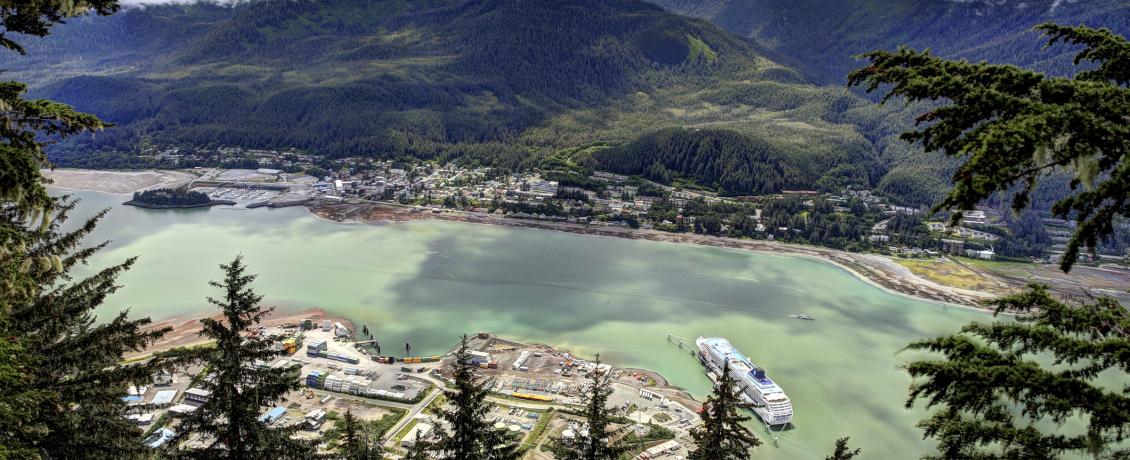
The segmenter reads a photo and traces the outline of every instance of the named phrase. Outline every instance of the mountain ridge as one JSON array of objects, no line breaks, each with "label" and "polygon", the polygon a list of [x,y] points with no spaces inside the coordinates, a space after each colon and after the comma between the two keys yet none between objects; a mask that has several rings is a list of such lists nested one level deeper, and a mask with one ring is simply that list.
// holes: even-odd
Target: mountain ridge
[{"label": "mountain ridge", "polygon": [[650,0],[669,11],[709,20],[725,30],[747,37],[773,52],[773,56],[795,63],[812,80],[821,83],[842,84],[848,71],[859,65],[851,56],[879,49],[893,49],[901,45],[919,49],[928,48],[940,56],[1020,65],[1055,74],[1068,74],[1074,72],[1072,47],[1056,47],[1045,51],[1041,37],[1031,29],[1039,23],[1050,21],[1065,24],[1109,28],[1123,35],[1130,34],[1130,3],[1117,0],[931,0],[860,0],[854,1],[800,0],[784,3],[765,0]]},{"label": "mountain ridge", "polygon": [[[119,125],[95,138],[53,146],[52,159],[69,166],[145,166],[133,153],[146,146],[296,148],[328,156],[419,157],[476,161],[509,168],[530,167],[558,149],[592,142],[626,140],[657,129],[686,127],[740,132],[742,138],[721,134],[714,138],[767,144],[775,157],[801,158],[824,155],[863,163],[866,170],[879,168],[872,144],[845,117],[846,110],[866,107],[865,100],[840,94],[841,90],[808,85],[798,72],[764,57],[756,44],[700,20],[671,14],[652,4],[633,0],[579,0],[395,1],[357,3],[344,0],[261,0],[228,7],[213,4],[161,5],[128,10],[108,18],[83,17],[31,47],[31,60],[5,62],[13,76],[34,82],[33,95],[61,100]],[[854,179],[840,167],[804,173],[814,182],[874,186],[871,176]],[[765,187],[740,181],[743,193]],[[90,35],[104,38],[90,44]]]}]

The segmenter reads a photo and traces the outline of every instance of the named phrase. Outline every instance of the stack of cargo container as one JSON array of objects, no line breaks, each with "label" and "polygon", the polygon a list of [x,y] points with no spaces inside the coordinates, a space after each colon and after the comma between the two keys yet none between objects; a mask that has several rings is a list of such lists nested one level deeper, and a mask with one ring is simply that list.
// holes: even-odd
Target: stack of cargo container
[{"label": "stack of cargo container", "polygon": [[415,364],[436,362],[440,361],[443,357],[437,355],[437,356],[411,357],[406,357],[399,360],[402,362],[408,364]]},{"label": "stack of cargo container", "polygon": [[372,356],[372,360],[382,364],[393,364],[397,361],[395,357],[387,356]]},{"label": "stack of cargo container", "polygon": [[368,389],[367,394],[368,396],[380,399],[390,399],[392,400],[407,401],[405,393],[401,392],[396,392],[388,391],[380,389]]},{"label": "stack of cargo container", "polygon": [[360,360],[356,357],[339,353],[333,352],[328,352],[321,355],[323,357],[330,359],[348,363],[353,364],[359,364]]},{"label": "stack of cargo container", "polygon": [[323,371],[317,370],[313,370],[307,375],[306,380],[306,386],[314,388],[321,388],[325,377],[329,373]]},{"label": "stack of cargo container", "polygon": [[328,391],[341,392],[343,381],[343,377],[334,375],[328,375],[324,381],[324,389]]},{"label": "stack of cargo container", "polygon": [[519,356],[514,362],[512,366],[513,370],[528,370],[528,367],[524,366],[529,357],[529,351],[522,351]]},{"label": "stack of cargo container", "polygon": [[360,395],[364,395],[367,391],[372,382],[372,381],[361,376],[355,376],[348,376],[346,379],[350,386],[348,393],[351,393]]},{"label": "stack of cargo container", "polygon": [[301,345],[301,337],[291,337],[283,340],[282,345],[284,351],[288,354],[294,354]]},{"label": "stack of cargo container", "polygon": [[317,340],[310,343],[307,348],[307,356],[312,357],[318,357],[323,356],[328,348],[326,342],[323,340]]},{"label": "stack of cargo container", "polygon": [[329,375],[324,382],[324,389],[328,391],[363,395],[367,394],[368,388],[371,384],[371,380],[356,375],[350,376],[343,376]]}]

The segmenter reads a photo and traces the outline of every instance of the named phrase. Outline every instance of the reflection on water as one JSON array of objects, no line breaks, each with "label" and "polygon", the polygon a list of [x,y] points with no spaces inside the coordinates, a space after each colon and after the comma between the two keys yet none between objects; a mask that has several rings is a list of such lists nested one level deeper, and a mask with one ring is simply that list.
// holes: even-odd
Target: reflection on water
[{"label": "reflection on water", "polygon": [[[832,265],[813,260],[740,251],[467,224],[428,222],[382,225],[342,225],[318,220],[301,209],[235,211],[218,208],[195,210],[146,210],[118,205],[122,197],[83,192],[82,214],[113,207],[91,241],[114,240],[93,262],[91,269],[140,254],[136,267],[120,279],[125,286],[100,312],[105,315],[123,308],[157,318],[202,312],[219,264],[241,253],[259,277],[255,285],[268,303],[286,308],[322,307],[368,327],[377,338],[394,343],[409,342],[424,355],[446,351],[460,333],[486,330],[521,339],[566,347],[580,353],[598,353],[616,364],[652,368],[695,394],[706,393],[709,384],[697,362],[664,341],[666,336],[723,336],[765,368],[793,399],[796,426],[782,435],[779,447],[760,447],[758,458],[817,458],[831,451],[835,438],[851,435],[853,444],[879,457],[915,458],[927,448],[914,424],[923,414],[903,409],[909,378],[896,367],[911,356],[895,354],[911,340],[954,331],[969,320],[989,318],[981,313],[950,309],[889,294],[861,282]],[[802,321],[784,317],[797,312],[813,315],[817,321]]]}]

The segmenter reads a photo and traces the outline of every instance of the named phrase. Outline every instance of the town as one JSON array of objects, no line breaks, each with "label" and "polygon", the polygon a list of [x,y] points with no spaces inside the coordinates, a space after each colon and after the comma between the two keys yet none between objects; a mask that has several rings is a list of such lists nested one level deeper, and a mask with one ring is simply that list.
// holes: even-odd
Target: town
[{"label": "town", "polygon": [[[931,215],[929,208],[904,207],[870,191],[847,188],[838,191],[790,190],[763,196],[728,196],[685,182],[667,186],[641,177],[588,169],[555,155],[536,167],[521,171],[413,159],[385,160],[357,157],[330,159],[304,153],[264,150],[220,149],[209,154],[172,148],[148,153],[158,165],[192,171],[196,178],[182,185],[205,193],[215,201],[251,208],[344,203],[377,203],[410,208],[412,212],[435,214],[465,213],[470,216],[676,232],[782,241],[909,258],[957,255],[975,259],[1057,263],[1076,224],[1033,211],[1020,215],[986,205],[962,214],[954,226],[949,215]],[[1102,243],[1097,254],[1080,254],[1082,264],[1127,264],[1130,249],[1120,237]],[[200,165],[216,164],[217,158],[226,158],[223,169]]]}]

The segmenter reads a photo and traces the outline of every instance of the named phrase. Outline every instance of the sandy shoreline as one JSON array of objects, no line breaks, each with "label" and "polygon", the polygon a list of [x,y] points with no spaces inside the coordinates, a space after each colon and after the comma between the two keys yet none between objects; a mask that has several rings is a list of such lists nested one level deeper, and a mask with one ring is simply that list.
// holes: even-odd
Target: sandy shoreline
[{"label": "sandy shoreline", "polygon": [[[135,358],[162,351],[166,351],[173,348],[197,345],[208,342],[198,334],[202,331],[201,317],[173,317],[154,322],[144,329],[153,330],[168,327],[173,328],[164,337],[141,352],[129,353],[124,356],[125,359]],[[277,326],[290,323],[297,323],[304,319],[311,319],[320,324],[323,319],[330,319],[341,322],[353,331],[353,324],[346,318],[331,317],[328,312],[321,308],[310,308],[295,312],[275,310],[262,321],[261,325],[266,327]],[[209,318],[219,319],[223,316],[218,313]]]},{"label": "sandy shoreline", "polygon": [[50,187],[66,190],[77,191],[91,191],[123,195],[129,195],[136,191],[156,187],[170,187],[184,183],[196,177],[192,174],[181,171],[168,170],[112,171],[76,169],[61,169],[41,170],[42,174],[51,181]]}]

